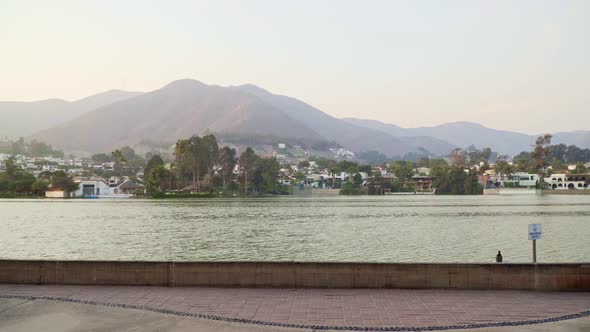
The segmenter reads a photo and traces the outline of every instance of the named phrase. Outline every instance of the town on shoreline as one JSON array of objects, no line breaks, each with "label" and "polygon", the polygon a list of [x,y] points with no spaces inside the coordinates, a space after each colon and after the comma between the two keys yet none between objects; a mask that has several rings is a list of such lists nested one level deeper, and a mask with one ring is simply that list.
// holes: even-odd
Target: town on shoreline
[{"label": "town on shoreline", "polygon": [[0,146],[0,198],[129,198],[133,197],[158,198],[235,197],[263,195],[372,195],[407,194],[471,195],[513,193],[537,193],[544,190],[560,193],[590,193],[590,149],[581,149],[575,146],[551,145],[551,135],[547,134],[537,138],[533,151],[521,153],[513,157],[499,155],[488,148],[480,150],[474,147],[454,150],[445,157],[419,156],[410,160],[374,160],[364,163],[357,161],[353,152],[342,150],[334,151],[334,158],[310,156],[301,146],[294,147],[278,142],[272,154],[259,155],[250,147],[244,148],[238,156],[238,148],[230,146],[220,147],[215,136],[210,134],[200,137],[195,135],[187,139],[179,139],[171,148],[171,153],[148,152],[142,157],[130,147],[123,147],[112,152],[95,154],[89,158],[69,156],[45,143],[34,141],[27,143],[22,139]]}]

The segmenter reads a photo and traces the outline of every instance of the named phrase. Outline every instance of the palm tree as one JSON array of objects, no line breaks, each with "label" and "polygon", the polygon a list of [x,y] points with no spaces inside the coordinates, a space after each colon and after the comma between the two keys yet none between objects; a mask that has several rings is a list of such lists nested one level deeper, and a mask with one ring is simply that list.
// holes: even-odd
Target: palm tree
[{"label": "palm tree", "polygon": [[115,163],[114,168],[115,172],[120,176],[122,176],[122,163],[128,162],[127,161],[120,150],[116,148],[111,154],[112,157]]},{"label": "palm tree", "polygon": [[180,182],[180,187],[183,187],[184,183],[184,160],[186,159],[187,145],[187,140],[183,139],[178,139],[175,146],[175,151],[174,153],[176,157],[176,162],[175,162],[177,173],[178,178]]}]

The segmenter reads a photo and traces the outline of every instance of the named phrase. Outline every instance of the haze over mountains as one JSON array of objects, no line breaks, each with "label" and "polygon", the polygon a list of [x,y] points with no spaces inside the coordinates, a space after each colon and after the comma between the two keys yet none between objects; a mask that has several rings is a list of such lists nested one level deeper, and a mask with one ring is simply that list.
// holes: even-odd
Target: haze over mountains
[{"label": "haze over mountains", "polygon": [[21,136],[26,137],[40,130],[49,128],[57,125],[103,106],[141,94],[140,92],[133,92],[118,90],[110,90],[105,92],[101,93],[71,102],[60,99],[52,99],[30,102],[0,102],[0,115],[2,119],[0,122],[0,138],[7,137],[13,138]]},{"label": "haze over mountains", "polygon": [[[23,136],[44,141],[67,151],[91,153],[109,151],[122,146],[155,145],[173,144],[178,138],[188,137],[194,134],[214,133],[220,136],[244,137],[250,141],[257,138],[271,139],[288,143],[332,147],[340,146],[355,152],[366,151],[378,151],[390,157],[416,152],[434,155],[445,155],[456,147],[464,148],[473,145],[479,148],[489,147],[502,154],[512,154],[531,149],[535,136],[487,128],[475,123],[457,122],[433,127],[405,128],[373,120],[351,119],[339,119],[329,115],[312,106],[294,98],[274,94],[254,85],[247,85],[224,87],[205,84],[195,80],[186,79],[175,81],[157,90],[145,93],[113,90],[76,101],[50,100],[34,102],[0,102],[0,115],[3,120],[0,125],[0,137],[12,137]],[[590,147],[590,131],[556,133],[554,143],[576,144],[581,147]]]}]

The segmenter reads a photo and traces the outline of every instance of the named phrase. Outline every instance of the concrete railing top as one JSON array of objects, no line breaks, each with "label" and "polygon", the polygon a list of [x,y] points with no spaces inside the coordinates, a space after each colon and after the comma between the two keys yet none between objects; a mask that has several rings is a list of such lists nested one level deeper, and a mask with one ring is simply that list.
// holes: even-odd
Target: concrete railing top
[{"label": "concrete railing top", "polygon": [[112,285],[202,286],[213,287],[262,287],[309,288],[442,288],[465,289],[520,289],[543,290],[590,290],[590,263],[407,263],[291,262],[180,262],[124,261],[73,261],[23,260],[0,260],[0,283]]}]

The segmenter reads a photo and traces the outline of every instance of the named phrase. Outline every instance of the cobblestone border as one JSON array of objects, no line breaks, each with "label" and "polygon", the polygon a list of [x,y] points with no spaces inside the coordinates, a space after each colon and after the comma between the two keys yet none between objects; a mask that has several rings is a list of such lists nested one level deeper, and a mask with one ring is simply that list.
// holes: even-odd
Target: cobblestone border
[{"label": "cobblestone border", "polygon": [[232,318],[212,315],[191,313],[168,309],[162,309],[128,304],[110,303],[61,297],[37,296],[15,295],[8,295],[0,294],[0,299],[17,299],[58,301],[63,302],[121,308],[167,314],[182,317],[190,317],[217,321],[278,327],[316,330],[365,331],[402,331],[406,332],[437,331],[451,330],[472,329],[494,327],[511,327],[556,322],[587,317],[590,317],[590,310],[554,317],[531,320],[474,324],[435,326],[409,327],[373,327],[351,326],[337,326],[315,325],[271,322],[248,319]]}]

